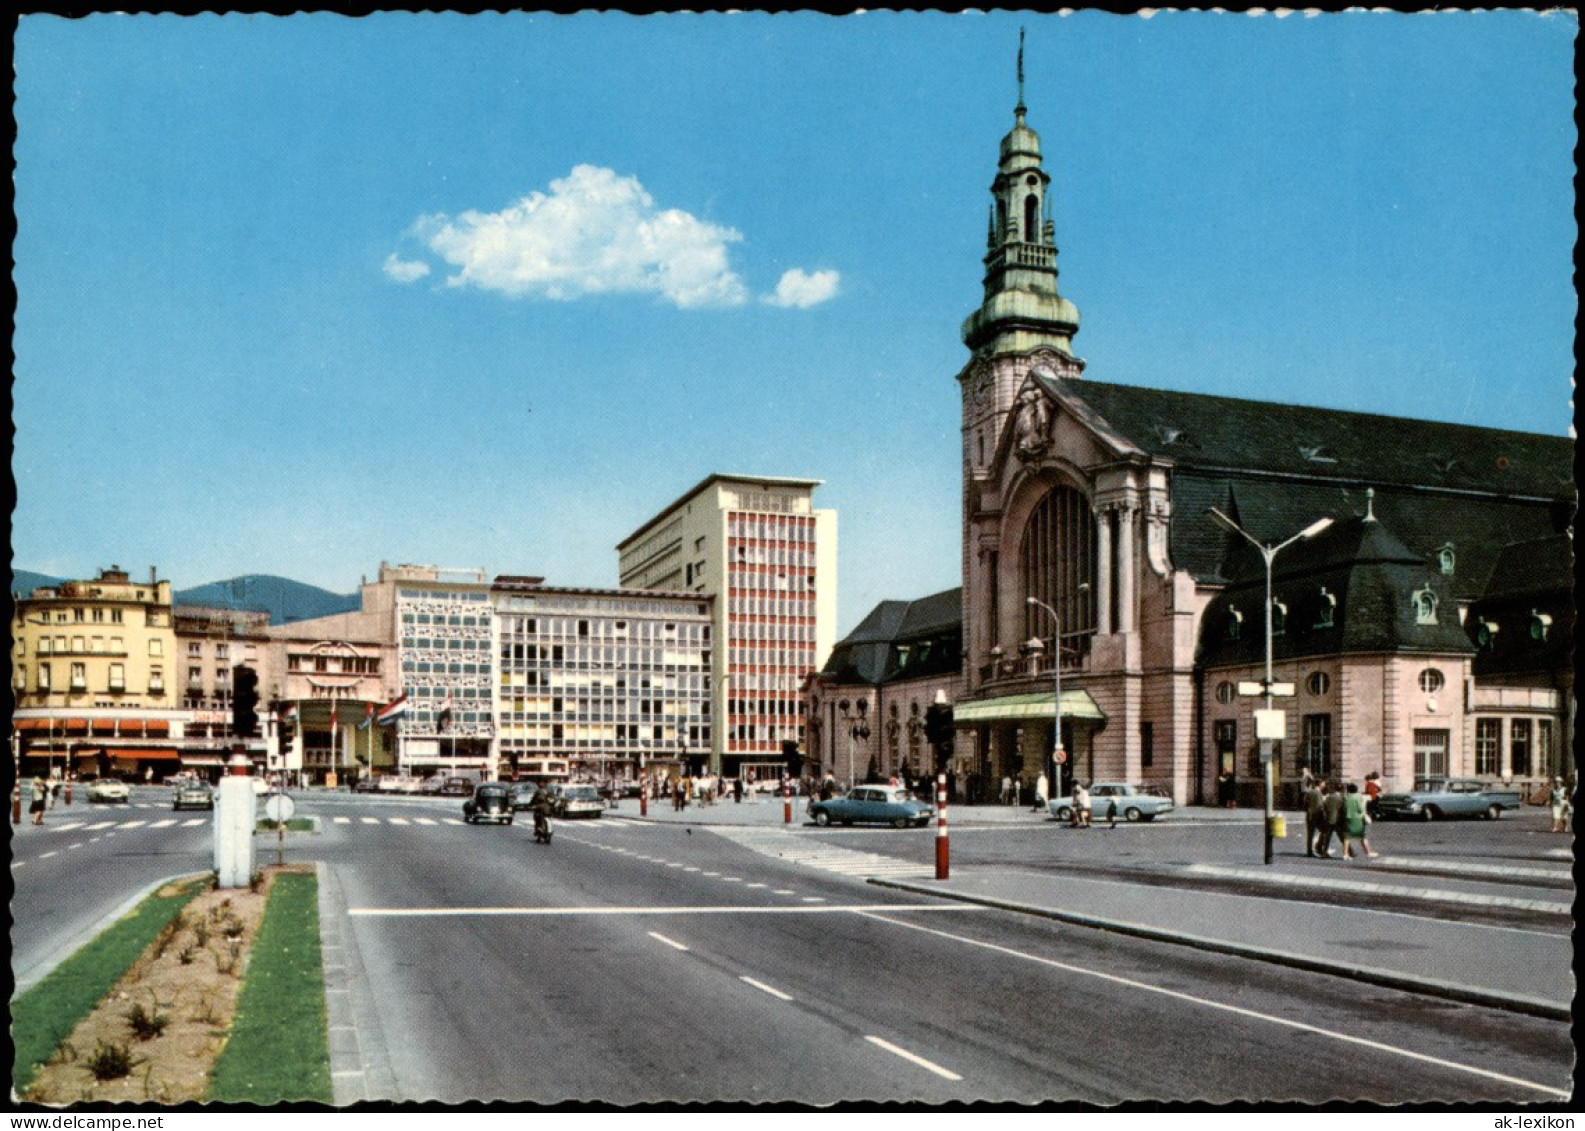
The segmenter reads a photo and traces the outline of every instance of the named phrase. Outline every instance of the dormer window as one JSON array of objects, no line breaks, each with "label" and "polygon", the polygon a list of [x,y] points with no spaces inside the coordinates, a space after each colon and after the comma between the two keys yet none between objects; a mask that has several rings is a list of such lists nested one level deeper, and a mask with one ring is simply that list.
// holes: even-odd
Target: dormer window
[{"label": "dormer window", "polygon": [[1554,619],[1549,615],[1532,610],[1529,630],[1531,639],[1536,642],[1543,642],[1547,639],[1550,627]]},{"label": "dormer window", "polygon": [[1339,462],[1331,450],[1322,445],[1304,445],[1300,444],[1298,449],[1303,459],[1309,462],[1332,464]]},{"label": "dormer window", "polygon": [[1445,576],[1452,576],[1455,569],[1455,555],[1453,543],[1449,542],[1443,545],[1437,552],[1437,560],[1441,573]]},{"label": "dormer window", "polygon": [[1230,641],[1240,640],[1242,623],[1244,618],[1242,613],[1234,606],[1229,605],[1226,625],[1226,639]]},{"label": "dormer window", "polygon": [[1271,606],[1271,631],[1274,636],[1285,634],[1288,609],[1285,603],[1277,599],[1273,599]]},{"label": "dormer window", "polygon": [[1411,594],[1411,603],[1414,609],[1417,624],[1424,625],[1433,625],[1437,623],[1437,608],[1438,600],[1435,594],[1428,587],[1424,587]]},{"label": "dormer window", "polygon": [[1335,594],[1330,593],[1323,585],[1320,590],[1315,627],[1319,629],[1334,627],[1337,600]]},{"label": "dormer window", "polygon": [[1497,622],[1482,618],[1478,621],[1475,636],[1478,647],[1482,649],[1489,649],[1494,647],[1495,641],[1499,628]]}]

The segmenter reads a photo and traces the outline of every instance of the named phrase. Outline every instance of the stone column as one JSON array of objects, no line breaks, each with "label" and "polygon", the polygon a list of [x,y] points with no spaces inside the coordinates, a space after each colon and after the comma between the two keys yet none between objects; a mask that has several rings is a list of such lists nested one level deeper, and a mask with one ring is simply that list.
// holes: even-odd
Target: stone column
[{"label": "stone column", "polygon": [[1098,512],[1096,552],[1097,560],[1096,595],[1098,616],[1097,623],[1097,634],[1106,635],[1113,631],[1112,620],[1113,553],[1111,508],[1103,508]]},{"label": "stone column", "polygon": [[1135,631],[1134,579],[1138,567],[1134,529],[1135,506],[1129,502],[1118,507],[1119,522],[1117,556],[1118,620],[1117,631],[1125,633]]}]

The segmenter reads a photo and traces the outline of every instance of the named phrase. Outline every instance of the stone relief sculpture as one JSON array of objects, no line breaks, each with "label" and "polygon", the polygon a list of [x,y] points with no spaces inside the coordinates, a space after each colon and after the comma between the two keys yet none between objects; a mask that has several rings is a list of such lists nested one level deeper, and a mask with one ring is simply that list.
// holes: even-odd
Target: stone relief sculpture
[{"label": "stone relief sculpture", "polygon": [[1034,388],[1026,388],[1019,398],[1016,430],[1016,451],[1020,458],[1030,461],[1043,458],[1050,446],[1051,416],[1045,397]]}]

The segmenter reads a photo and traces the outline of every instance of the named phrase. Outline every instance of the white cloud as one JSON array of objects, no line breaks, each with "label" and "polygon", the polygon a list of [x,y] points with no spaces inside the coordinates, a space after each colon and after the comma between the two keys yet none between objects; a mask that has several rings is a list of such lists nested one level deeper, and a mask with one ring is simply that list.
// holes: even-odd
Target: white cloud
[{"label": "white cloud", "polygon": [[807,308],[827,301],[836,295],[839,288],[840,274],[832,269],[807,273],[801,269],[794,268],[787,271],[782,275],[773,294],[764,296],[762,301],[773,306]]},{"label": "white cloud", "polygon": [[429,274],[431,269],[424,262],[401,260],[392,252],[383,263],[383,270],[386,275],[397,282],[411,283]]},{"label": "white cloud", "polygon": [[443,214],[421,217],[411,232],[456,271],[446,279],[450,286],[473,286],[517,297],[536,296],[565,301],[601,293],[656,293],[681,307],[741,304],[747,300],[746,288],[728,264],[728,245],[743,238],[737,231],[708,223],[677,209],[659,209],[636,178],[622,176],[607,168],[579,164],[565,178],[551,182],[549,193],[535,192],[497,213],[466,211],[453,218]]}]

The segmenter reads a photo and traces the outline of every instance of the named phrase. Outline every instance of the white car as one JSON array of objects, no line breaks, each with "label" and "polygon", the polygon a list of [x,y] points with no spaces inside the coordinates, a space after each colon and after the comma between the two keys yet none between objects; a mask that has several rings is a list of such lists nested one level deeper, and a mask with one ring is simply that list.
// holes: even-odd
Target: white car
[{"label": "white car", "polygon": [[[1108,820],[1111,808],[1115,805],[1115,815],[1130,822],[1149,821],[1161,814],[1171,812],[1174,808],[1173,799],[1158,787],[1145,784],[1134,784],[1123,782],[1095,782],[1089,788],[1091,818],[1095,821]],[[1048,807],[1051,814],[1062,822],[1072,820],[1073,809],[1071,797],[1050,800]]]},{"label": "white car", "polygon": [[575,818],[579,817],[598,818],[606,807],[605,801],[600,797],[597,787],[585,784],[567,785],[559,783],[550,787],[553,815],[562,818]]},{"label": "white car", "polygon": [[112,778],[99,778],[87,785],[86,797],[89,802],[118,803],[128,803],[130,798],[130,789],[125,782]]}]

